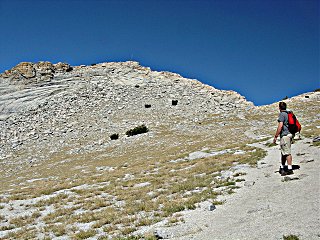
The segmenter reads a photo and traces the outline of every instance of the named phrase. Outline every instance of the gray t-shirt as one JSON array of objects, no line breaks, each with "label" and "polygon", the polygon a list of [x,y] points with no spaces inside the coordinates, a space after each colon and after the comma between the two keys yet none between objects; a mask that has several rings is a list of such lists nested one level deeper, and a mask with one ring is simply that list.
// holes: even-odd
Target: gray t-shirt
[{"label": "gray t-shirt", "polygon": [[278,118],[278,122],[283,122],[283,126],[281,131],[280,133],[280,137],[282,137],[288,135],[290,133],[288,127],[288,116],[287,112],[283,111],[281,112],[280,113]]}]

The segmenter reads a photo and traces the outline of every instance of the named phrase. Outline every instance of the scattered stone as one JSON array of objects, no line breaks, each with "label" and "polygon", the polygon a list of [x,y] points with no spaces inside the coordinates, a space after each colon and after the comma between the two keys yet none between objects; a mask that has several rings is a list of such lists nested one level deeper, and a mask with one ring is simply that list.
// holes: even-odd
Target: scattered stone
[{"label": "scattered stone", "polygon": [[250,166],[249,164],[238,164],[234,166],[229,169],[232,170],[239,174],[244,173],[248,168],[249,170]]},{"label": "scattered stone", "polygon": [[302,156],[306,154],[307,153],[298,153],[295,155],[300,156]]},{"label": "scattered stone", "polygon": [[313,142],[320,142],[320,136],[316,136],[318,137],[313,138]]},{"label": "scattered stone", "polygon": [[255,183],[255,181],[246,181],[244,184],[244,186],[248,187],[252,187]]},{"label": "scattered stone", "polygon": [[216,209],[216,206],[212,204],[209,206],[209,211],[212,211]]},{"label": "scattered stone", "polygon": [[149,182],[146,182],[142,183],[136,184],[132,187],[139,188],[140,188],[151,185],[151,183]]},{"label": "scattered stone", "polygon": [[188,157],[188,160],[193,160],[209,157],[210,155],[211,154],[204,152],[198,151],[196,152],[190,153]]},{"label": "scattered stone", "polygon": [[206,176],[206,173],[202,173],[194,175],[194,177],[201,177],[199,178]]},{"label": "scattered stone", "polygon": [[301,180],[302,179],[309,176],[310,175],[305,174],[301,174],[298,176]]},{"label": "scattered stone", "polygon": [[300,178],[299,177],[295,177],[285,176],[282,180],[282,182],[285,182],[295,180],[299,180]]},{"label": "scattered stone", "polygon": [[233,153],[236,155],[241,155],[247,153],[245,151],[241,150],[237,150]]},{"label": "scattered stone", "polygon": [[116,201],[115,204],[116,207],[120,208],[125,207],[126,204],[125,201]]},{"label": "scattered stone", "polygon": [[122,179],[125,180],[131,180],[135,178],[135,176],[131,174],[125,174],[124,178]]},{"label": "scattered stone", "polygon": [[234,172],[232,171],[227,170],[225,171],[221,171],[221,175],[216,177],[216,179],[220,180],[224,180],[233,179],[233,176]]},{"label": "scattered stone", "polygon": [[305,159],[301,161],[299,162],[301,163],[307,163],[314,162],[314,159]]},{"label": "scattered stone", "polygon": [[258,164],[257,168],[260,169],[268,168],[274,166],[270,164],[264,164],[258,163]]},{"label": "scattered stone", "polygon": [[157,229],[156,231],[155,229],[154,235],[156,239],[166,239],[170,238],[170,234],[167,232],[161,229]]},{"label": "scattered stone", "polygon": [[104,166],[99,166],[101,167],[96,167],[96,170],[99,171],[109,171],[110,172],[115,170],[115,168],[114,167]]},{"label": "scattered stone", "polygon": [[250,214],[259,212],[266,211],[270,210],[270,206],[268,205],[260,207],[254,209],[248,210],[247,213]]}]

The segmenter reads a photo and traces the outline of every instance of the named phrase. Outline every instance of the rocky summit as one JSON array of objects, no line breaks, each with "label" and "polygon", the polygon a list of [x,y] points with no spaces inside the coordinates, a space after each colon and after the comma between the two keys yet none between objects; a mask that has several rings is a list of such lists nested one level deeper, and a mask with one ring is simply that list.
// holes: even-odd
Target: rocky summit
[{"label": "rocky summit", "polygon": [[[171,236],[159,236],[161,226],[169,226],[184,223],[183,212],[202,208],[208,204],[212,212],[219,210],[219,196],[229,195],[242,186],[253,186],[252,181],[242,185],[246,169],[256,166],[268,152],[260,146],[268,147],[276,128],[278,110],[277,103],[258,107],[234,91],[219,90],[193,79],[188,79],[174,73],[153,71],[133,61],[74,66],[64,63],[39,62],[35,63],[23,62],[0,75],[0,221],[0,239],[115,239],[127,237],[134,239],[157,239]],[[320,93],[316,91],[285,100],[295,113],[302,125],[302,133],[295,137],[313,145],[312,138],[320,136],[319,108]],[[179,235],[171,234],[173,238]]]}]

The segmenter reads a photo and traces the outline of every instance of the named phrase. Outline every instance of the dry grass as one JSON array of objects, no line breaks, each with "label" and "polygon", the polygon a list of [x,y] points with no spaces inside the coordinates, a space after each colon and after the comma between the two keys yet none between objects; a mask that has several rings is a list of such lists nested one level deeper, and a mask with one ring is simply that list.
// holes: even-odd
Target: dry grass
[{"label": "dry grass", "polygon": [[33,227],[24,227],[16,231],[12,231],[7,234],[4,239],[37,239],[37,232],[35,228]]},{"label": "dry grass", "polygon": [[[31,206],[39,208],[46,206],[54,206],[55,211],[42,217],[42,221],[48,225],[46,232],[53,232],[55,236],[70,235],[72,232],[63,226],[78,223],[93,223],[91,231],[82,231],[71,235],[76,239],[82,239],[89,235],[94,234],[96,229],[103,229],[109,234],[129,235],[139,227],[153,224],[167,217],[171,220],[172,224],[182,220],[173,216],[176,213],[188,209],[195,209],[197,203],[209,199],[214,202],[218,194],[212,188],[210,184],[216,172],[229,168],[234,162],[249,163],[253,164],[263,155],[263,151],[246,146],[241,147],[247,153],[242,155],[235,155],[231,153],[192,161],[185,161],[173,163],[169,161],[154,162],[148,165],[132,164],[131,168],[121,168],[107,175],[83,178],[79,181],[75,181],[70,185],[65,183],[50,189],[53,183],[47,184],[49,193],[53,193],[63,185],[67,189],[76,186],[80,186],[84,181],[88,185],[96,185],[100,183],[109,182],[109,184],[96,188],[84,188],[71,190],[76,195],[62,194],[54,195],[47,199],[39,201]],[[32,223],[25,218],[12,219],[12,224],[19,226]],[[214,187],[226,186],[231,188],[226,193],[232,193],[235,182],[224,181]],[[130,180],[125,180],[124,177],[128,172],[135,177]],[[150,184],[143,187],[134,187],[138,184],[147,182]],[[120,201],[124,203],[124,207],[113,205]],[[40,212],[35,212],[33,218],[37,218],[41,216]],[[145,218],[139,218],[136,213],[144,213]],[[44,194],[41,188],[39,193],[35,192],[33,196]],[[80,209],[85,212],[75,215],[75,211]],[[73,208],[64,208],[68,203],[72,204]]]},{"label": "dry grass", "polygon": [[96,235],[96,231],[94,230],[90,230],[84,231],[82,230],[72,236],[72,239],[78,240],[85,239],[92,237]]},{"label": "dry grass", "polygon": [[67,232],[66,227],[65,225],[60,223],[61,224],[49,224],[44,227],[45,232],[52,233],[57,237],[59,237],[65,235]]},{"label": "dry grass", "polygon": [[10,219],[9,223],[13,225],[17,228],[26,226],[32,224],[34,222],[35,218],[31,216],[26,215],[24,216],[13,218]]}]

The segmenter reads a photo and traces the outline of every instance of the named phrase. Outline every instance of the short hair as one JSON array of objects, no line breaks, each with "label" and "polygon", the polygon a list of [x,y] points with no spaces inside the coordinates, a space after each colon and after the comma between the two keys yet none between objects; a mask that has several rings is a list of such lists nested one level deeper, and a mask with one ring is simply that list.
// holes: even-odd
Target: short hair
[{"label": "short hair", "polygon": [[284,102],[279,102],[279,106],[280,110],[286,110],[287,106],[288,105]]}]

